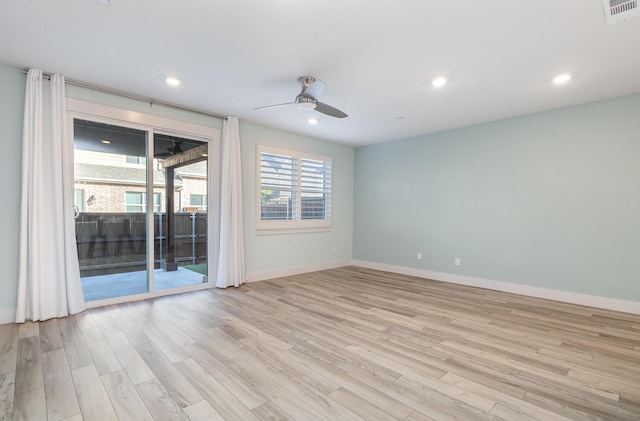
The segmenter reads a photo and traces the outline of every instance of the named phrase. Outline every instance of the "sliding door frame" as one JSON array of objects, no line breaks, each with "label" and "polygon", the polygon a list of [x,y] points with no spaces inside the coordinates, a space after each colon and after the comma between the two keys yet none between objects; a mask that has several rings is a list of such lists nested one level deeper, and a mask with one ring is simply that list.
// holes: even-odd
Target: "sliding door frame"
[{"label": "sliding door frame", "polygon": [[153,156],[153,142],[155,133],[187,138],[208,143],[207,178],[207,256],[208,270],[206,283],[180,287],[156,290],[154,284],[154,221],[148,215],[153,215],[153,187],[153,159],[147,159],[148,164],[146,168],[147,174],[147,208],[147,254],[148,292],[139,294],[85,302],[87,308],[139,300],[154,297],[210,288],[215,285],[215,275],[217,271],[217,258],[219,254],[219,220],[220,168],[220,130],[215,128],[99,104],[67,98],[67,116],[69,136],[73,139],[73,119],[80,119],[121,126],[146,131],[148,135],[147,140],[147,158]]}]

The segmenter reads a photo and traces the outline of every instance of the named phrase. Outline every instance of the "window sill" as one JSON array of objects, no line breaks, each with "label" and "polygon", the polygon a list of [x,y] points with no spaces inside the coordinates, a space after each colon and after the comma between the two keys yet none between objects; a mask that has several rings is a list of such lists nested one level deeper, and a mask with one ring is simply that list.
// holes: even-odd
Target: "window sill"
[{"label": "window sill", "polygon": [[326,227],[303,227],[281,228],[256,228],[256,234],[259,235],[287,234],[315,233],[326,232],[332,231],[332,226]]}]

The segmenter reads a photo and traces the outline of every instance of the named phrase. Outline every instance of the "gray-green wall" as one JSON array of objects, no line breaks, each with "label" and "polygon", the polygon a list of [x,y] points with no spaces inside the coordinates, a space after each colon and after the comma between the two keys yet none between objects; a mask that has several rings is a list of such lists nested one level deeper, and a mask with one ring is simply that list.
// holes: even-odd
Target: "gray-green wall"
[{"label": "gray-green wall", "polygon": [[[357,148],[355,154],[354,259],[404,267],[625,300],[640,302],[640,95],[619,98],[383,144]],[[454,266],[454,258],[461,258],[461,266]],[[417,261],[416,252],[422,252],[423,260]]]},{"label": "gray-green wall", "polygon": [[19,224],[20,218],[22,129],[24,106],[25,76],[21,70],[0,65],[0,197],[3,201],[0,210],[0,324],[15,311],[17,288],[19,251]]}]

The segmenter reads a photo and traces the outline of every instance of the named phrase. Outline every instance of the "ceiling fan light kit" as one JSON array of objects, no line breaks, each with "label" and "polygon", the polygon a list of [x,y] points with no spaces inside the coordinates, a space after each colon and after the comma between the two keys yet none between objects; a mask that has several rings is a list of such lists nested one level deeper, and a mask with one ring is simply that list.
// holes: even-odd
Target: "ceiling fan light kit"
[{"label": "ceiling fan light kit", "polygon": [[317,80],[311,76],[302,76],[297,79],[302,88],[300,93],[295,98],[294,102],[257,107],[253,109],[255,110],[295,104],[298,109],[307,110],[314,110],[327,115],[338,118],[346,118],[348,115],[340,110],[322,102],[318,101],[318,99],[326,87],[326,85],[322,80]]},{"label": "ceiling fan light kit", "polygon": [[295,102],[298,109],[307,110],[312,110],[316,109],[317,103],[317,101],[311,98],[300,95],[299,94],[296,98]]}]

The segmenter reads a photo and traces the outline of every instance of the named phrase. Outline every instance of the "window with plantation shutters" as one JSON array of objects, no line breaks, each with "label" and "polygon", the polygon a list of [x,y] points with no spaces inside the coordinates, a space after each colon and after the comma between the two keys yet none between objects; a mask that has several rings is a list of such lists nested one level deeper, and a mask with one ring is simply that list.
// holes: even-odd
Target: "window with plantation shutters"
[{"label": "window with plantation shutters", "polygon": [[313,231],[331,229],[332,190],[331,178],[332,170],[332,161],[331,157],[307,153],[264,145],[258,145],[258,177],[259,175],[257,230],[265,232]]}]

